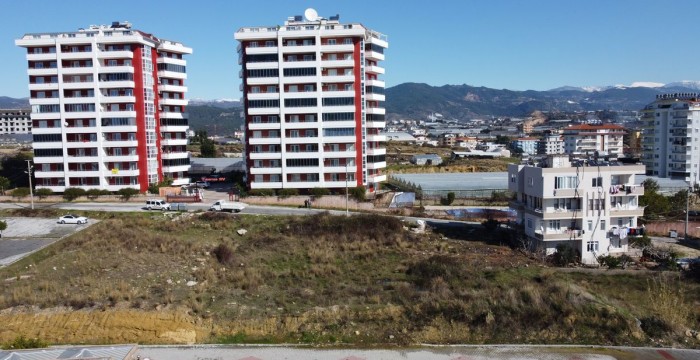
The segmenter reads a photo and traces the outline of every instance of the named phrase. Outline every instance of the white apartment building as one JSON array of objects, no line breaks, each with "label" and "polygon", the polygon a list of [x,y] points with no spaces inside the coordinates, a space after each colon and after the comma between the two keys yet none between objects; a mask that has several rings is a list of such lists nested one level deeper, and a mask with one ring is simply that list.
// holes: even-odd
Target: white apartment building
[{"label": "white apartment building", "polygon": [[592,155],[597,152],[600,156],[607,155],[615,157],[619,157],[623,155],[623,137],[625,133],[625,129],[621,126],[613,124],[583,124],[566,127],[563,131],[564,147],[565,154],[587,154]]},{"label": "white apartment building", "polygon": [[568,244],[578,251],[583,264],[597,264],[597,258],[604,255],[625,253],[628,249],[628,237],[639,234],[637,218],[643,215],[643,207],[638,205],[638,197],[644,194],[644,188],[635,180],[635,175],[644,173],[644,165],[621,165],[613,163],[578,160],[572,164],[567,155],[555,155],[547,158],[543,163],[535,165],[524,165],[510,164],[508,168],[509,190],[515,193],[517,198],[510,204],[518,213],[517,217],[533,247],[544,249],[548,255],[554,253],[558,244]]},{"label": "white apartment building", "polygon": [[680,94],[672,94],[658,95],[656,101],[646,106],[642,113],[643,128],[642,133],[642,161],[646,166],[647,175],[685,180],[691,185],[700,183],[700,93],[682,93]]},{"label": "white apartment building", "polygon": [[550,134],[548,135],[544,135],[537,144],[537,154],[544,155],[564,154],[564,142],[559,134]]},{"label": "white apartment building", "polygon": [[124,188],[134,188],[145,192],[149,186],[170,176],[177,185],[188,183],[189,155],[186,149],[188,125],[185,94],[186,62],[182,55],[191,54],[192,50],[179,43],[161,39],[147,33],[133,29],[129,23],[115,23],[111,25],[93,26],[73,32],[27,34],[15,41],[16,45],[27,49],[27,54],[36,186],[62,192],[69,187],[94,188],[114,191]]},{"label": "white apartment building", "polygon": [[235,32],[235,39],[240,42],[238,47],[245,115],[247,180],[250,189],[315,188],[341,188],[364,185],[368,191],[375,191],[386,178],[382,171],[386,167],[384,142],[387,138],[379,133],[385,126],[384,92],[385,84],[379,77],[386,71],[378,63],[384,60],[384,51],[388,46],[387,37],[358,23],[340,23],[338,15],[326,19],[318,16],[313,9],[307,9],[305,20],[300,16],[290,17],[282,26],[244,27]]},{"label": "white apartment building", "polygon": [[0,109],[0,134],[31,134],[32,127],[32,123],[29,109]]}]

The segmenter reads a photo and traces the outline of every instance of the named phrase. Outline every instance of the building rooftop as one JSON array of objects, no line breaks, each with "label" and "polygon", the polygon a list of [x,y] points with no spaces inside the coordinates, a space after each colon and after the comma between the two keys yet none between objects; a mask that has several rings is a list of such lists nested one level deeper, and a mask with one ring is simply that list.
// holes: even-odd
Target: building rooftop
[{"label": "building rooftop", "polygon": [[38,349],[20,350],[0,350],[0,360],[48,360],[71,359],[94,360],[123,360],[130,359],[135,353],[137,349],[136,345],[116,345],[112,346],[92,346],[70,347],[55,347]]},{"label": "building rooftop", "polygon": [[574,125],[566,128],[563,130],[597,130],[601,129],[614,130],[625,130],[625,128],[621,126],[613,124],[606,124],[594,125],[586,124],[583,124],[579,125]]}]

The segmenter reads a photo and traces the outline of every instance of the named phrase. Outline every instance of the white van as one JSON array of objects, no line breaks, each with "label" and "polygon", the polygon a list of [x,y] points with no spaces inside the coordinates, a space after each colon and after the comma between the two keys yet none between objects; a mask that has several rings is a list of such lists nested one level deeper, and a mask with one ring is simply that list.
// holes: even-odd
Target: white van
[{"label": "white van", "polygon": [[170,211],[171,209],[171,205],[164,200],[156,199],[148,199],[146,202],[146,209],[149,210],[161,210],[166,211],[166,210]]}]

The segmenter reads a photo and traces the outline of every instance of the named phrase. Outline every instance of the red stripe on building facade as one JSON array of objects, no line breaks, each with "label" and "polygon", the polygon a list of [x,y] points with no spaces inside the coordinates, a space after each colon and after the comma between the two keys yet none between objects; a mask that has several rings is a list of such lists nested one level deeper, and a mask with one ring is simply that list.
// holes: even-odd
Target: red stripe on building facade
[{"label": "red stripe on building facade", "polygon": [[362,86],[361,61],[360,54],[362,49],[360,49],[361,42],[361,38],[354,38],[354,67],[353,71],[355,75],[355,82],[354,86],[355,94],[355,111],[356,157],[356,186],[360,186],[364,183],[362,168],[362,159],[364,155],[363,151],[362,126]]}]

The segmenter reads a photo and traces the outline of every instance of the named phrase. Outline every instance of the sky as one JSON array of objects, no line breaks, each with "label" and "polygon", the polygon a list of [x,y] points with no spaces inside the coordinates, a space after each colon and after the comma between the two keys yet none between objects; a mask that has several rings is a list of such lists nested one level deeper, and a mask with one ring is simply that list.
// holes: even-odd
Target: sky
[{"label": "sky", "polygon": [[73,31],[91,25],[109,24],[114,21],[129,21],[135,28],[163,38],[180,42],[193,49],[193,54],[187,57],[187,97],[193,99],[240,99],[235,31],[242,27],[282,25],[288,16],[303,15],[305,9],[311,7],[325,18],[339,13],[341,22],[359,23],[388,36],[389,48],[385,51],[386,59],[381,65],[387,70],[384,79],[388,88],[406,82],[426,83],[434,86],[464,84],[514,90],[546,90],[562,86],[597,86],[649,82],[666,83],[684,80],[700,80],[700,51],[697,22],[685,14],[700,14],[700,0],[587,0],[583,1],[565,0],[342,0],[328,1],[266,0],[241,1],[227,0],[126,0],[110,1],[78,0],[0,0],[3,11],[3,21],[0,29],[0,96],[28,97],[25,50],[14,45],[14,41],[26,33]]}]

